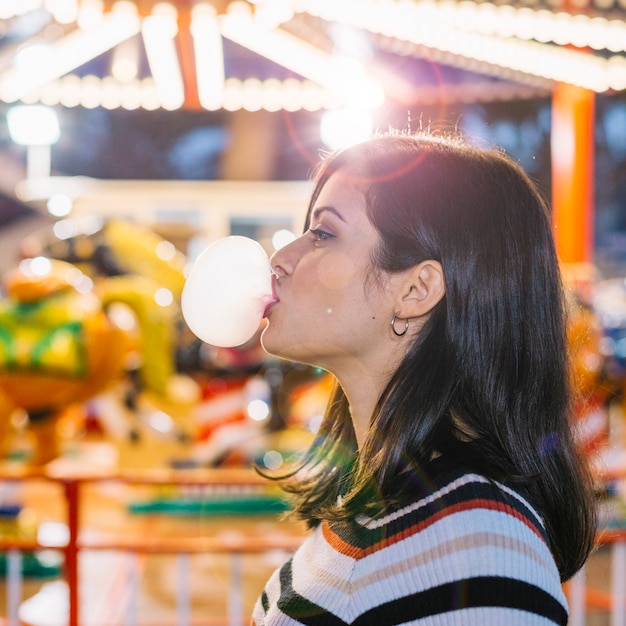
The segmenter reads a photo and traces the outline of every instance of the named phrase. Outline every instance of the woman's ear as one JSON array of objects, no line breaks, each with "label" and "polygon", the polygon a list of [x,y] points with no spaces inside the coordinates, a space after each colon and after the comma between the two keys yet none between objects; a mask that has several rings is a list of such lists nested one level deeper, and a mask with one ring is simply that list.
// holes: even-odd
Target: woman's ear
[{"label": "woman's ear", "polygon": [[433,260],[426,260],[410,269],[405,273],[401,288],[399,302],[397,303],[398,319],[409,319],[427,315],[442,298],[445,294],[445,281],[441,263]]}]

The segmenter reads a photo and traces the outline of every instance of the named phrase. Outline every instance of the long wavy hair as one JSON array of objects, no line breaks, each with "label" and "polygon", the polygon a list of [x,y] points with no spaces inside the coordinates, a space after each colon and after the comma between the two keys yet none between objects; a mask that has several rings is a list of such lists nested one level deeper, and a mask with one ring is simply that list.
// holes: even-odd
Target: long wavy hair
[{"label": "long wavy hair", "polygon": [[430,258],[442,264],[447,293],[434,308],[380,398],[371,420],[367,438],[359,452],[344,391],[336,385],[317,438],[294,472],[277,477],[294,498],[295,513],[313,527],[323,519],[347,521],[359,515],[380,516],[391,508],[414,502],[426,482],[420,478],[428,462],[438,454],[453,453],[458,462],[493,479],[523,488],[543,517],[562,580],[570,578],[583,564],[595,544],[596,518],[593,488],[586,461],[574,438],[571,419],[571,380],[566,339],[566,314],[560,273],[547,206],[526,173],[500,150],[475,148],[457,137],[399,134],[388,134],[325,157],[317,171],[308,214],[329,177],[338,170],[353,173],[366,199],[368,217],[381,237],[372,259],[372,271],[399,272]]}]

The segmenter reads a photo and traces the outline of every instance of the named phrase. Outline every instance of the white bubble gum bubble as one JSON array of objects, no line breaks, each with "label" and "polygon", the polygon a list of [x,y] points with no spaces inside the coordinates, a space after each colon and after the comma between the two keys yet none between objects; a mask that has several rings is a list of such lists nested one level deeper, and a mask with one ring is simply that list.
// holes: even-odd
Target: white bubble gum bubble
[{"label": "white bubble gum bubble", "polygon": [[268,257],[259,243],[244,236],[228,236],[216,241],[201,253],[194,263],[183,290],[181,303],[183,316],[191,331],[199,338],[205,342],[218,347],[233,347],[241,345],[253,337],[259,327],[266,307],[271,298],[271,270]]}]

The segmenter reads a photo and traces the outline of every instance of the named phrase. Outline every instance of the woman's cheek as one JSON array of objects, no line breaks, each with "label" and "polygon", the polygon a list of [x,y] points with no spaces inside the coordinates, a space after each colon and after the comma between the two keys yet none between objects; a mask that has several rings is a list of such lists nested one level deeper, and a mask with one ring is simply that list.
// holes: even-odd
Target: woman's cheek
[{"label": "woman's cheek", "polygon": [[318,267],[317,273],[321,284],[330,289],[339,290],[347,287],[354,278],[356,270],[355,265],[350,256],[344,253],[334,252],[329,252],[321,261]]}]

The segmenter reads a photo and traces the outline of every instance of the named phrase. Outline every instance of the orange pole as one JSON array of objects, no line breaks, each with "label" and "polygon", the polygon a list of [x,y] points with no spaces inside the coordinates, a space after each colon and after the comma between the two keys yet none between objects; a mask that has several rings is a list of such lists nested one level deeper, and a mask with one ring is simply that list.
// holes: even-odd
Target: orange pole
[{"label": "orange pole", "polygon": [[191,12],[188,6],[184,8],[179,8],[179,15],[178,19],[179,29],[177,40],[181,69],[185,91],[185,100],[184,109],[200,110],[202,108],[199,101],[196,73],[193,38],[191,34]]},{"label": "orange pole", "polygon": [[556,83],[552,99],[552,129],[551,142],[552,164],[552,191],[553,223],[558,254],[563,263],[589,262],[593,261],[593,222],[594,108],[594,93],[583,88],[563,83]]}]

